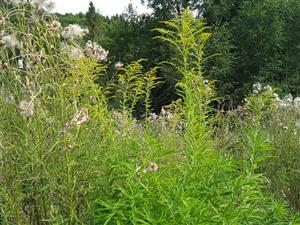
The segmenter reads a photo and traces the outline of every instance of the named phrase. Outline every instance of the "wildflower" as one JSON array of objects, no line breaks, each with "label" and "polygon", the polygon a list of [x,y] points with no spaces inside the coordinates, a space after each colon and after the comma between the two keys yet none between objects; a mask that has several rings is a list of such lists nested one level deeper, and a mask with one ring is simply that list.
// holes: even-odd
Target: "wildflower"
[{"label": "wildflower", "polygon": [[260,83],[258,82],[257,82],[253,84],[253,93],[256,94],[260,93],[262,89],[262,87]]},{"label": "wildflower", "polygon": [[106,60],[106,59],[108,55],[108,51],[107,51],[99,45],[96,43],[89,40],[86,44],[85,49],[87,56],[93,59],[98,61],[102,61]]},{"label": "wildflower", "polygon": [[81,58],[85,57],[85,56],[81,48],[75,47],[71,47],[73,48],[69,49],[69,53],[70,57],[74,58],[75,59]]},{"label": "wildflower", "polygon": [[174,118],[174,115],[169,111],[167,111],[166,118],[168,120],[170,120]]},{"label": "wildflower", "polygon": [[156,172],[158,168],[158,165],[156,163],[152,163],[148,166],[149,167],[145,169],[144,172],[144,173],[151,172]]},{"label": "wildflower", "polygon": [[166,111],[163,106],[161,110],[161,115],[164,116],[168,113]]},{"label": "wildflower", "polygon": [[23,116],[28,117],[30,117],[34,115],[34,105],[33,101],[26,101],[24,100],[20,102],[19,105],[20,114]]},{"label": "wildflower", "polygon": [[285,102],[286,106],[291,106],[293,103],[293,98],[292,94],[288,94],[290,95],[285,96],[283,100]]},{"label": "wildflower", "polygon": [[36,7],[37,10],[41,10],[52,11],[55,7],[55,3],[53,1],[49,0],[32,0],[31,3],[34,7]]},{"label": "wildflower", "polygon": [[158,118],[159,118],[157,114],[153,113],[150,113],[149,116],[149,118],[148,118],[150,122],[152,122],[158,120]]},{"label": "wildflower", "polygon": [[88,121],[89,120],[88,113],[88,109],[84,108],[82,108],[75,116],[73,120],[78,126]]},{"label": "wildflower", "polygon": [[286,95],[282,100],[278,98],[276,99],[277,101],[277,107],[282,108],[288,108],[292,106],[293,106],[293,97],[290,93],[289,95]]},{"label": "wildflower", "polygon": [[118,61],[115,65],[115,68],[121,68],[125,65],[123,63],[119,62]]},{"label": "wildflower", "polygon": [[299,109],[300,109],[300,97],[296,97],[293,101],[294,108],[295,107]]},{"label": "wildflower", "polygon": [[5,102],[9,104],[14,104],[15,103],[15,99],[14,95],[10,94],[6,96],[5,97]]},{"label": "wildflower", "polygon": [[66,130],[70,130],[69,129],[72,125],[72,123],[68,122],[64,125],[64,126],[62,130],[59,131],[59,135],[63,135],[68,131]]},{"label": "wildflower", "polygon": [[112,115],[113,115],[114,119],[117,121],[122,121],[124,119],[124,115],[120,112],[118,111],[114,111]]},{"label": "wildflower", "polygon": [[210,81],[206,79],[203,81],[206,86],[209,82]]},{"label": "wildflower", "polygon": [[44,3],[44,8],[48,11],[52,11],[55,7],[55,3],[52,1],[48,1]]},{"label": "wildflower", "polygon": [[0,97],[2,97],[4,101],[5,102],[9,104],[15,104],[15,98],[13,94],[4,90],[1,90],[0,88]]},{"label": "wildflower", "polygon": [[276,102],[280,102],[280,99],[277,93],[274,93],[273,96],[275,98]]},{"label": "wildflower", "polygon": [[2,36],[1,43],[10,48],[14,48],[19,46],[19,43],[15,35],[7,35],[3,37]]},{"label": "wildflower", "polygon": [[52,22],[49,26],[49,30],[52,31],[56,32],[60,31],[62,27],[60,22],[55,20],[53,21]]},{"label": "wildflower", "polygon": [[265,90],[263,91],[272,92],[272,87],[268,85],[263,88]]},{"label": "wildflower", "polygon": [[23,69],[24,68],[23,61],[22,59],[18,59],[18,67],[19,69]]},{"label": "wildflower", "polygon": [[21,0],[5,0],[6,3],[10,3],[15,6],[17,6],[23,3],[25,1]]},{"label": "wildflower", "polygon": [[88,33],[88,30],[86,29],[82,29],[79,25],[75,24],[71,24],[65,28],[62,32],[61,34],[65,39],[69,39],[69,40],[73,41],[78,38],[82,38],[84,35]]},{"label": "wildflower", "polygon": [[68,44],[64,43],[62,43],[61,46],[62,52],[64,52],[64,53],[72,58],[76,59],[85,57],[85,56],[81,48],[73,46],[69,46]]}]

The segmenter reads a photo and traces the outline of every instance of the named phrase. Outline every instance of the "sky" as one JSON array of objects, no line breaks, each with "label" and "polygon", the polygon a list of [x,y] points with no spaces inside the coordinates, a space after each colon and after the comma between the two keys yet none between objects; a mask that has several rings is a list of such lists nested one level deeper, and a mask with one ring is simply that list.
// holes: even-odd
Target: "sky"
[{"label": "sky", "polygon": [[[95,7],[102,15],[106,16],[110,16],[121,13],[125,10],[129,3],[132,3],[134,7],[139,13],[143,13],[148,11],[146,6],[143,6],[140,2],[140,0],[92,0],[95,6]],[[57,12],[64,14],[65,13],[76,13],[83,12],[85,13],[88,9],[89,3],[91,0],[51,0],[55,2],[56,7],[54,11]]]}]

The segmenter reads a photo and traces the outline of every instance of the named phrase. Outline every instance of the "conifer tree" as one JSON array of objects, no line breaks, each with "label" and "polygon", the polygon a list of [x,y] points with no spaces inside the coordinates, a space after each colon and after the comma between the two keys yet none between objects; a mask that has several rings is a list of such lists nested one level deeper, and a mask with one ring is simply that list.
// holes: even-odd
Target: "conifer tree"
[{"label": "conifer tree", "polygon": [[86,18],[87,26],[89,30],[89,33],[88,38],[93,41],[95,41],[95,39],[99,33],[98,18],[98,13],[97,15],[95,7],[92,1],[89,4],[89,8],[87,13],[86,14]]}]

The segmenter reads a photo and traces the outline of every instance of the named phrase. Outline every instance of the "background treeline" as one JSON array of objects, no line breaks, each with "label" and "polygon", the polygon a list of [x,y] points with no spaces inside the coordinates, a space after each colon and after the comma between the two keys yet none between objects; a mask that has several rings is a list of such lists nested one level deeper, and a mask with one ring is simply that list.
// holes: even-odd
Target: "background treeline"
[{"label": "background treeline", "polygon": [[[156,65],[160,62],[170,59],[174,54],[169,46],[154,39],[157,34],[152,29],[163,26],[160,22],[174,18],[184,9],[188,7],[194,11],[194,16],[203,17],[210,28],[213,35],[207,46],[206,53],[209,57],[205,64],[205,72],[208,79],[216,81],[216,85],[220,96],[224,97],[223,102],[226,107],[230,107],[239,104],[245,94],[249,93],[253,83],[257,81],[270,84],[278,88],[279,92],[299,95],[300,87],[300,50],[300,0],[294,0],[178,0],[141,0],[152,9],[152,14],[137,14],[131,5],[122,15],[115,15],[110,18],[98,14],[92,2],[87,13],[57,15],[64,26],[73,23],[88,27],[90,32],[86,38],[97,42],[110,51],[109,60],[113,64],[120,60],[125,64],[140,58],[148,59],[146,65],[150,67]],[[178,74],[174,71],[162,66],[158,75],[163,78],[164,83],[153,93],[153,107],[158,111],[162,105],[166,105],[177,98],[174,88]]]}]

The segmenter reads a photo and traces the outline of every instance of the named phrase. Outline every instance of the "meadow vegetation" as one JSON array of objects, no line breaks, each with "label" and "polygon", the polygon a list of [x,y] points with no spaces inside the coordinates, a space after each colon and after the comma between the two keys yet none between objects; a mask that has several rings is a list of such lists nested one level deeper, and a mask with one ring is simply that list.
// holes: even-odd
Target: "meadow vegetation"
[{"label": "meadow vegetation", "polygon": [[[140,59],[125,65],[119,61],[112,70],[107,59],[109,52],[93,41],[83,43],[81,38],[89,32],[75,24],[63,28],[55,16],[49,13],[49,1],[37,1],[34,5],[20,1],[9,1],[15,4],[0,5],[0,119],[0,224],[207,224],[300,224],[299,214],[300,202],[300,160],[300,98],[291,96],[279,97],[271,87],[255,83],[251,94],[246,98],[244,104],[232,110],[225,111],[217,107],[220,98],[216,93],[214,80],[207,80],[204,72],[205,46],[211,35],[203,19],[195,19],[191,11],[185,10],[175,19],[163,22],[161,27],[154,30],[159,34],[155,39],[165,42],[172,47],[177,56],[150,69],[143,66],[147,59]],[[169,105],[164,106],[158,114],[153,113],[151,91],[162,83],[156,72],[162,65],[171,67],[177,71],[176,91],[180,98]]]}]

